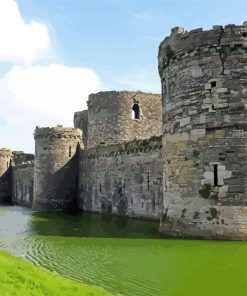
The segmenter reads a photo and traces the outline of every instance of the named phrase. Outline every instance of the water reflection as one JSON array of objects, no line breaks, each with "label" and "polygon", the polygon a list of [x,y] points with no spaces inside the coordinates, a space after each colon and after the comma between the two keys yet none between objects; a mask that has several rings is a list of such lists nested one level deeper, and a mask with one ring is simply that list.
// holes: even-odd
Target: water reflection
[{"label": "water reflection", "polygon": [[160,235],[158,231],[158,221],[146,221],[134,219],[130,219],[126,217],[122,217],[84,213],[74,216],[61,213],[55,213],[33,212],[29,227],[29,231],[34,234],[41,235],[63,236],[70,237],[87,237],[116,238],[160,238]]}]

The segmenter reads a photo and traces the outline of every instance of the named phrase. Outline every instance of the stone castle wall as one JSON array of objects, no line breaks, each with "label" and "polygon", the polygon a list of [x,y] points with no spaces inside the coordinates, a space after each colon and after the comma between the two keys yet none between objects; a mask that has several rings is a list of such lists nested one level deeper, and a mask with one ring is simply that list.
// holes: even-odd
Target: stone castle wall
[{"label": "stone castle wall", "polygon": [[0,150],[0,202],[10,202],[11,200],[11,178],[12,176],[11,165],[12,151],[8,149],[3,148],[1,149]]},{"label": "stone castle wall", "polygon": [[34,169],[34,161],[32,161],[34,160],[30,161],[22,162],[24,163],[12,167],[12,203],[22,206],[28,207],[30,208],[32,207],[33,195],[33,191]]},{"label": "stone castle wall", "polygon": [[199,29],[188,32],[184,32],[182,28],[176,28],[172,30],[172,35],[164,40],[160,45],[159,54],[159,70],[162,84],[163,110],[163,149],[165,180],[164,187],[164,208],[160,230],[167,234],[186,236],[200,236],[208,238],[247,239],[247,233],[247,148],[246,144],[247,138],[246,104],[247,94],[247,26],[228,25],[224,28],[216,25],[213,30],[205,31]]},{"label": "stone castle wall", "polygon": [[[145,139],[154,136],[158,136],[162,134],[162,111],[161,96],[155,94],[139,92],[131,92],[123,91],[121,92],[111,91],[101,92],[95,94],[90,94],[88,102],[88,115],[87,148],[92,148],[101,145],[115,144],[136,139]],[[134,104],[138,105],[140,113],[138,119],[132,119],[132,109]]]},{"label": "stone castle wall", "polygon": [[33,194],[33,190],[34,168],[34,154],[27,154],[22,151],[13,151],[12,154],[12,203],[18,205],[28,207],[30,208],[32,206]]},{"label": "stone castle wall", "polygon": [[37,210],[66,211],[73,210],[76,204],[75,200],[77,196],[78,182],[78,176],[79,148],[81,144],[82,134],[81,129],[67,128],[60,126],[52,128],[41,128],[37,127],[34,134],[35,142],[34,180],[34,186],[33,209]]},{"label": "stone castle wall", "polygon": [[116,145],[111,145],[89,149],[82,152],[80,162],[79,185],[79,196],[80,208],[87,211],[120,215],[127,215],[133,217],[138,217],[159,219],[163,202],[162,181],[163,165],[161,159],[161,137],[154,137],[146,140],[137,140]]},{"label": "stone castle wall", "polygon": [[87,145],[87,141],[88,129],[88,110],[82,110],[84,111],[75,112],[74,115],[74,128],[78,128],[82,130],[82,141],[86,149]]}]

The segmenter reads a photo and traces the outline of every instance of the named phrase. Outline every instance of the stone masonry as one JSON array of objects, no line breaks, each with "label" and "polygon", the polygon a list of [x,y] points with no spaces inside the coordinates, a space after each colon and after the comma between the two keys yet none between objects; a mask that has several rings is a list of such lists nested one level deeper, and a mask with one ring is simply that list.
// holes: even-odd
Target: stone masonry
[{"label": "stone masonry", "polygon": [[[88,102],[88,125],[87,148],[92,148],[101,145],[113,144],[121,142],[130,141],[136,139],[147,139],[153,136],[161,135],[162,131],[162,113],[161,96],[156,94],[137,92],[130,92],[124,91],[120,92],[112,91],[100,92],[96,94],[90,94]],[[134,104],[139,110],[139,118],[132,118]]]},{"label": "stone masonry", "polygon": [[224,27],[215,25],[212,30],[206,31],[199,29],[186,32],[181,28],[174,28],[170,37],[166,38],[160,45],[159,52],[159,69],[162,85],[163,115],[163,135],[164,185],[164,205],[160,228],[163,233],[178,236],[198,236],[206,238],[241,239],[247,239],[247,148],[246,144],[247,132],[246,110],[247,106],[247,22],[242,26],[228,25]]},{"label": "stone masonry", "polygon": [[80,129],[68,128],[58,125],[57,127],[49,128],[44,128],[36,127],[34,135],[35,141],[34,179],[33,209],[37,210],[56,211],[75,211],[77,206],[78,176],[78,160],[82,136],[82,132]]}]

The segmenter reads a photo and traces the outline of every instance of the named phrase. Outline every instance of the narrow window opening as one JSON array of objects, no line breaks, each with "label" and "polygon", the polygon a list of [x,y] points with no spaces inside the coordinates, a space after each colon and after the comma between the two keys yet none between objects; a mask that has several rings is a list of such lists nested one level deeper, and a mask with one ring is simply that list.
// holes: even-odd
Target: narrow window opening
[{"label": "narrow window opening", "polygon": [[7,163],[7,169],[9,167],[8,164],[8,160]]},{"label": "narrow window opening", "polygon": [[162,93],[165,94],[166,92],[166,83],[165,79],[162,79]]},{"label": "narrow window opening", "polygon": [[134,104],[132,108],[132,119],[140,119],[140,108],[138,104]]},{"label": "narrow window opening", "polygon": [[71,157],[71,146],[69,146],[69,157]]},{"label": "narrow window opening", "polygon": [[102,192],[102,186],[100,182],[100,185],[99,190],[101,194]]},{"label": "narrow window opening", "polygon": [[216,87],[216,81],[212,81],[211,83],[211,87]]},{"label": "narrow window opening", "polygon": [[148,192],[150,188],[150,175],[148,171],[147,178],[147,182]]},{"label": "narrow window opening", "polygon": [[246,38],[247,37],[247,33],[245,32],[243,32],[242,35],[242,37]]},{"label": "narrow window opening", "polygon": [[214,187],[218,186],[218,165],[214,165]]}]

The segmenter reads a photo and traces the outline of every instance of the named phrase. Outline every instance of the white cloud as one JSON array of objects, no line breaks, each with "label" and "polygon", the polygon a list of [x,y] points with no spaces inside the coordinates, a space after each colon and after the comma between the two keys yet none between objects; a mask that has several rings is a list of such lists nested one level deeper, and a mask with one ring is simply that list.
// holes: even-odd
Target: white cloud
[{"label": "white cloud", "polygon": [[49,35],[48,28],[43,24],[32,20],[28,23],[24,21],[20,13],[18,5],[16,1],[12,0],[0,0],[0,60],[18,63],[30,64],[38,60],[46,55],[50,51],[51,47],[51,41]]},{"label": "white cloud", "polygon": [[120,85],[121,88],[124,89],[135,91],[140,90],[145,92],[149,92],[160,93],[161,91],[160,80],[156,70],[155,72],[155,69],[149,69],[149,67],[145,68],[147,69],[137,69],[128,73],[117,79],[117,81]]},{"label": "white cloud", "polygon": [[[92,69],[71,67],[57,64],[52,64],[48,66],[37,66],[28,67],[14,66],[4,77],[0,78],[0,96],[1,100],[0,117],[0,121],[5,121],[8,128],[6,133],[0,128],[1,135],[0,142],[0,147],[14,145],[10,148],[31,151],[33,146],[32,144],[33,140],[32,134],[35,126],[54,126],[61,123],[65,126],[73,126],[73,115],[75,111],[79,111],[87,108],[86,102],[89,94],[98,91],[102,89],[100,79]],[[23,141],[19,142],[20,137]]]}]

